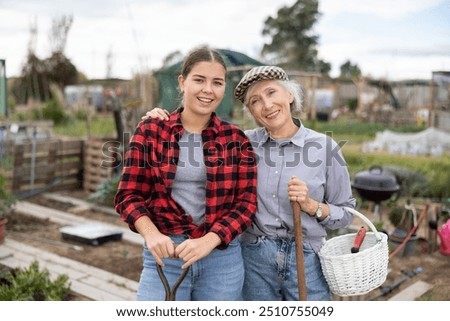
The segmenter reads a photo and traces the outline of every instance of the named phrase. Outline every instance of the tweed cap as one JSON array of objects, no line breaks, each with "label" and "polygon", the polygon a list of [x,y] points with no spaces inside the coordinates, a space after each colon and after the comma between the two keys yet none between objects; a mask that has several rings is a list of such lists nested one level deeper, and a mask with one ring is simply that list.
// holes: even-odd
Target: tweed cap
[{"label": "tweed cap", "polygon": [[245,94],[247,90],[251,85],[260,80],[288,80],[288,77],[286,73],[282,68],[275,66],[258,66],[260,67],[255,67],[246,73],[234,90],[234,94],[235,98],[239,100],[243,103],[244,101]]}]

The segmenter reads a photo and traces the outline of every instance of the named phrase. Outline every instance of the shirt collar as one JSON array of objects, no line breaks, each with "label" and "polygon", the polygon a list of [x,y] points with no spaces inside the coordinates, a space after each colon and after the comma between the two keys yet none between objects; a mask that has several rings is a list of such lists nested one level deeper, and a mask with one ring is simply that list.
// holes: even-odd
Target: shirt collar
[{"label": "shirt collar", "polygon": [[[298,131],[296,133],[293,137],[291,137],[289,141],[296,145],[300,147],[304,147],[305,139],[307,134],[307,130],[306,129],[300,120],[296,118],[292,118],[294,123],[299,127]],[[270,135],[266,128],[264,128],[262,140],[261,141],[265,143],[266,143],[271,140]]]}]

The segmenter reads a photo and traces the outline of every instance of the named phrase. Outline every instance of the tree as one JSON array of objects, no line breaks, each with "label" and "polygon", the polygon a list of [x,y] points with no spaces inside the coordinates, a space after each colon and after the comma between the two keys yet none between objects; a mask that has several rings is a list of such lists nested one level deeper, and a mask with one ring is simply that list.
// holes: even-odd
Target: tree
[{"label": "tree", "polygon": [[52,53],[64,53],[65,47],[67,43],[68,34],[73,23],[73,16],[71,15],[65,16],[67,15],[63,15],[59,18],[54,18],[52,22],[52,26],[49,35],[49,40]]},{"label": "tree", "polygon": [[298,0],[290,7],[285,6],[279,9],[275,17],[270,16],[266,19],[262,34],[270,39],[270,42],[265,44],[262,50],[262,54],[272,60],[276,64],[289,68],[296,68],[308,71],[313,71],[325,73],[329,72],[331,68],[330,64],[318,59],[318,52],[316,47],[318,43],[318,36],[312,32],[312,28],[317,21],[320,15],[318,8],[318,0]]},{"label": "tree", "polygon": [[351,64],[353,63],[349,60],[348,59],[345,63],[340,66],[340,77],[345,78],[356,78],[360,77],[362,73],[358,65],[356,64]]},{"label": "tree", "polygon": [[362,101],[361,97],[366,81],[362,76],[362,72],[357,64],[352,64],[350,60],[348,60],[340,66],[340,77],[345,78],[351,79],[355,86],[356,86],[357,94],[356,107],[354,103],[352,103],[352,106],[349,106],[351,110],[356,109],[356,113],[360,113],[362,109]]},{"label": "tree", "polygon": [[67,42],[68,34],[73,23],[73,16],[71,15],[67,16],[63,15],[61,17],[53,19],[49,37],[51,50],[52,52],[50,57],[45,60],[46,65],[50,80],[55,83],[63,90],[65,86],[76,83],[78,75],[77,69],[65,55],[64,53]]},{"label": "tree", "polygon": [[49,36],[50,47],[51,51],[50,57],[41,60],[36,54],[36,48],[37,29],[36,22],[32,23],[30,30],[30,40],[28,46],[28,52],[26,61],[22,68],[21,77],[14,84],[12,90],[14,97],[18,103],[26,103],[30,97],[40,101],[46,101],[53,97],[50,88],[50,84],[55,82],[62,91],[66,85],[77,83],[78,77],[78,72],[76,68],[64,54],[65,47],[67,42],[68,33],[74,19],[70,16],[63,16],[59,19],[54,19],[52,25]]}]

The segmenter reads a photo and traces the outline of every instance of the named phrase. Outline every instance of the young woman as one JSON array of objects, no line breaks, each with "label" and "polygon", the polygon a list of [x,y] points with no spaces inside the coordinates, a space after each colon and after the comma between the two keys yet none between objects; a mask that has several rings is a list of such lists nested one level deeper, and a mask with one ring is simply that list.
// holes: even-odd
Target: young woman
[{"label": "young woman", "polygon": [[[325,240],[327,229],[336,229],[344,227],[351,223],[354,216],[343,207],[354,207],[355,201],[352,195],[349,174],[339,146],[329,137],[305,127],[300,121],[292,116],[292,112],[300,112],[302,105],[302,93],[300,85],[289,80],[285,70],[275,66],[262,66],[251,69],[241,80],[235,90],[235,97],[246,106],[260,127],[246,132],[258,157],[258,207],[254,222],[243,234],[241,238],[245,269],[245,280],[243,290],[243,300],[298,300],[297,266],[296,262],[294,232],[291,202],[298,202],[302,208],[303,246],[307,294],[307,300],[331,300],[331,294],[321,269],[318,253]],[[144,116],[167,119],[167,112],[158,108]]]},{"label": "young woman", "polygon": [[190,53],[185,60],[178,78],[179,88],[183,98],[181,107],[169,116],[169,121],[145,120],[139,124],[131,140],[129,150],[126,155],[122,176],[115,201],[117,211],[132,230],[141,234],[145,242],[143,268],[137,295],[137,300],[164,300],[164,289],[157,271],[157,265],[162,266],[170,285],[174,284],[184,269],[190,268],[177,293],[177,300],[240,300],[244,275],[240,244],[236,237],[250,226],[256,211],[256,159],[249,141],[241,130],[235,126],[220,120],[214,113],[225,93],[226,65],[218,52],[207,48],[201,48]]}]

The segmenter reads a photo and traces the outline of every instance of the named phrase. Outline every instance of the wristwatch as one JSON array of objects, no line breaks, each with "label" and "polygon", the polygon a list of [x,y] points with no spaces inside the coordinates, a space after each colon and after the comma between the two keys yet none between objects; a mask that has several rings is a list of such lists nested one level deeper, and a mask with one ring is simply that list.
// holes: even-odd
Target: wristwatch
[{"label": "wristwatch", "polygon": [[322,217],[323,213],[322,205],[319,201],[318,208],[315,213],[315,217],[318,219],[320,219]]}]

